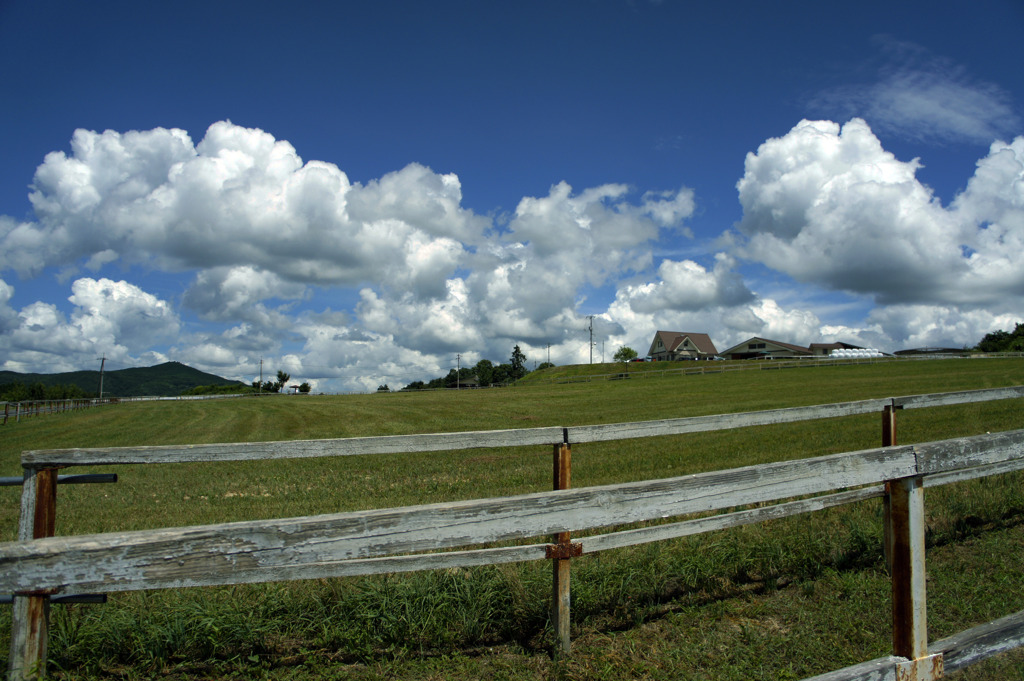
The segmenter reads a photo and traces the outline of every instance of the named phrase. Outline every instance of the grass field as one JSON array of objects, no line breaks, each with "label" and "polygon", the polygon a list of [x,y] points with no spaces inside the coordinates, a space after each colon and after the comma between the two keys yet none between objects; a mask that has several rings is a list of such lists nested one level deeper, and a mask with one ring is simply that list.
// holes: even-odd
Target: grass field
[{"label": "grass field", "polygon": [[[881,561],[880,503],[867,501],[854,507],[577,559],[573,568],[573,656],[553,662],[547,616],[550,566],[529,564],[395,576],[114,595],[106,606],[54,606],[50,664],[57,678],[315,678],[796,679],[888,653],[888,579]],[[330,397],[305,396],[128,404],[33,419],[0,427],[0,475],[20,475],[19,454],[28,449],[299,439],[624,422],[1024,384],[1024,360],[962,359],[738,372],[568,384],[538,383],[507,389]],[[57,533],[73,534],[291,516],[542,491],[551,486],[549,449],[511,448],[411,455],[287,461],[121,467],[119,484],[59,488]],[[1020,569],[1024,559],[1024,476],[1013,474],[928,491],[929,622],[933,639],[1024,608]],[[574,487],[670,476],[879,446],[880,416],[864,417],[573,447]],[[899,442],[907,443],[1021,428],[1021,400],[899,413]],[[972,669],[969,678],[1024,678],[1024,660],[1018,654]],[[0,539],[15,538],[18,489],[0,487]],[[10,616],[3,613],[0,634],[6,640]]]}]

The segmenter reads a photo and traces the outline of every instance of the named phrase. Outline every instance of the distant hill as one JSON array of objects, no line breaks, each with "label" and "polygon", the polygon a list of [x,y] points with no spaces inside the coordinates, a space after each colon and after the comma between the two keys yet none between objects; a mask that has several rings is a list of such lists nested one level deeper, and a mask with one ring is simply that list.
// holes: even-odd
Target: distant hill
[{"label": "distant hill", "polygon": [[[169,362],[151,367],[105,371],[103,375],[103,397],[176,396],[197,386],[216,385],[237,385],[242,389],[246,384],[200,371],[178,362]],[[78,385],[86,394],[98,394],[99,388],[100,372],[95,370],[48,374],[20,373],[0,370],[0,385],[11,383],[21,383],[28,386],[39,382],[46,386],[63,385]]]}]

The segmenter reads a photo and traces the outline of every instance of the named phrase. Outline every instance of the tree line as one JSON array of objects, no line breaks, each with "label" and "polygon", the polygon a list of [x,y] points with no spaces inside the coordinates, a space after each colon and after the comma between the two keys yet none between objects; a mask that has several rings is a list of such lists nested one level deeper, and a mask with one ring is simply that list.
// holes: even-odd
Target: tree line
[{"label": "tree line", "polygon": [[[448,388],[473,385],[484,387],[509,384],[525,376],[529,371],[526,365],[527,359],[518,344],[514,346],[509,362],[497,364],[484,358],[472,366],[451,369],[447,375],[428,381],[415,381],[403,387],[402,391]],[[546,362],[536,368],[541,369],[554,365]]]},{"label": "tree line", "polygon": [[977,350],[984,352],[1024,352],[1024,323],[1016,323],[1013,331],[998,330],[986,334],[976,347]]},{"label": "tree line", "polygon": [[41,382],[36,382],[28,385],[19,382],[0,385],[0,401],[16,402],[49,400],[78,399],[92,398],[98,395],[94,392],[86,392],[76,384],[47,386]]}]

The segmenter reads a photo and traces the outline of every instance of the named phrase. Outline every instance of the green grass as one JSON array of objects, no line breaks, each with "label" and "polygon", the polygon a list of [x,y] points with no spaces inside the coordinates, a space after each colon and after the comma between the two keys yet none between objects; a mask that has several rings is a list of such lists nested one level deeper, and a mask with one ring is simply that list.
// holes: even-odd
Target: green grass
[{"label": "green grass", "polygon": [[[54,606],[51,654],[57,678],[309,678],[644,678],[747,679],[801,678],[888,652],[888,581],[881,562],[881,507],[874,501],[796,518],[590,556],[573,561],[573,657],[553,662],[547,616],[550,567],[539,563],[365,578],[112,595],[107,606]],[[28,449],[294,439],[622,422],[1024,384],[1024,361],[975,359],[908,362],[529,386],[491,390],[126,404],[70,414],[34,418],[0,428],[0,475],[20,474],[19,453]],[[59,488],[58,534],[74,534],[289,516],[541,491],[551,487],[551,451],[545,448],[514,448],[380,457],[121,467],[119,484]],[[1014,474],[929,490],[929,620],[934,639],[1024,607],[1019,568],[1024,558],[1024,475]],[[677,475],[878,446],[881,416],[871,416],[573,447],[573,483],[575,487]],[[899,442],[910,443],[1021,427],[1021,400],[899,412]],[[17,521],[17,489],[0,487],[0,534],[11,540]],[[999,662],[991,674],[1020,675],[1021,662]]]}]

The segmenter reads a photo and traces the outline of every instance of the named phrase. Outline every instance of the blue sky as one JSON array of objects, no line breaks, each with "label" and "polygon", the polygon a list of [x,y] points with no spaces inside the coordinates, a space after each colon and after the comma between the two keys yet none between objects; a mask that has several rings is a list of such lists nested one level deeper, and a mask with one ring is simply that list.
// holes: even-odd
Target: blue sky
[{"label": "blue sky", "polygon": [[644,354],[657,329],[708,333],[721,350],[755,335],[798,344],[838,340],[890,351],[908,347],[973,345],[987,332],[1024,320],[1024,4],[980,1],[967,10],[943,3],[689,3],[661,1],[278,3],[255,2],[89,3],[7,0],[0,10],[0,368],[50,372],[97,367],[102,355],[111,369],[177,361],[243,381],[279,367],[325,391],[370,390],[443,375],[458,362],[506,361],[517,342],[532,362],[589,362],[589,316],[593,316],[596,360],[628,344]]}]

